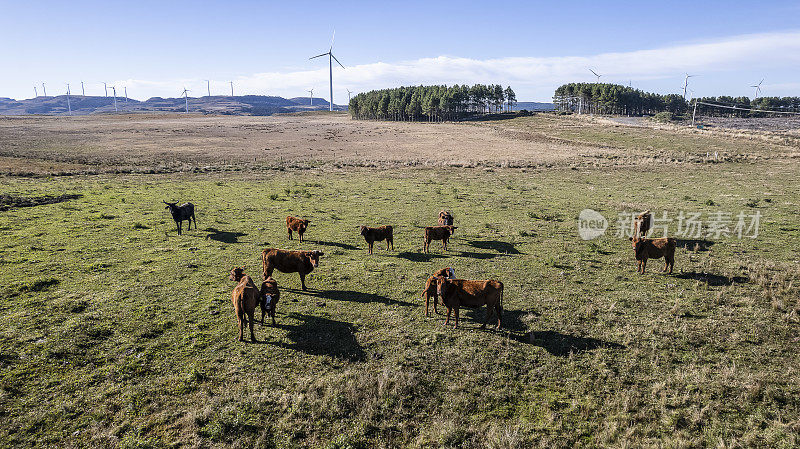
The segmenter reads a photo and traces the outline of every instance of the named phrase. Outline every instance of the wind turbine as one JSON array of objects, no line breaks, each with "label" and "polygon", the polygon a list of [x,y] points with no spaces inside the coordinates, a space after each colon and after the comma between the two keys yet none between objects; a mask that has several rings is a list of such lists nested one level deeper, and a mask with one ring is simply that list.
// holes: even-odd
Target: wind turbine
[{"label": "wind turbine", "polygon": [[86,97],[85,96],[84,83],[85,82],[81,81],[82,92],[82,96]]},{"label": "wind turbine", "polygon": [[764,78],[762,78],[762,80],[756,85],[752,85],[749,87],[755,88],[755,95],[754,99],[759,97],[761,91],[760,88],[760,87],[764,80]]},{"label": "wind turbine", "polygon": [[129,102],[128,101],[127,91],[127,87],[125,85],[124,87],[125,103]]},{"label": "wind turbine", "polygon": [[234,92],[233,81],[230,81],[231,91],[231,97],[235,96],[234,95]]},{"label": "wind turbine", "polygon": [[210,93],[210,80],[205,80],[207,83],[207,92],[209,97],[211,96]]},{"label": "wind turbine", "polygon": [[109,96],[108,95],[107,88],[108,90],[107,84],[108,83],[104,82],[103,81],[105,93],[105,97]]},{"label": "wind turbine", "polygon": [[349,89],[346,89],[348,93],[348,104],[349,104],[351,96],[351,92],[352,93]]},{"label": "wind turbine", "polygon": [[117,105],[116,97],[116,93],[115,86],[111,86],[113,93],[113,100],[114,104],[115,112],[118,112]]},{"label": "wind turbine", "polygon": [[335,36],[335,29],[332,37],[331,44],[328,52],[310,58],[308,59],[313,59],[327,55],[329,56],[329,70],[330,92],[330,111],[333,111],[333,95],[332,72],[332,60],[336,60],[339,65],[344,69],[345,68],[339,61],[332,53],[332,48]]},{"label": "wind turbine", "polygon": [[189,90],[187,90],[184,86],[184,89],[182,93],[183,96],[185,97],[186,113],[188,113],[188,94]]},{"label": "wind turbine", "polygon": [[688,83],[688,78],[696,76],[694,75],[689,75],[688,73],[686,74],[685,75],[685,80],[683,90],[683,95],[684,101],[686,98],[687,89]]},{"label": "wind turbine", "polygon": [[67,88],[66,95],[68,106],[68,115],[72,116],[71,115],[70,93],[70,90],[69,83],[66,84]]},{"label": "wind turbine", "polygon": [[36,86],[34,86],[35,96],[37,99],[38,97],[38,91]]},{"label": "wind turbine", "polygon": [[46,92],[45,83],[42,83],[43,92],[43,96],[46,97],[47,97]]},{"label": "wind turbine", "polygon": [[601,82],[600,81],[600,77],[603,76],[599,74],[594,71],[593,69],[589,68],[590,72],[592,72],[597,78],[597,83]]},{"label": "wind turbine", "polygon": [[313,106],[313,89],[309,90],[310,94],[310,105]]}]

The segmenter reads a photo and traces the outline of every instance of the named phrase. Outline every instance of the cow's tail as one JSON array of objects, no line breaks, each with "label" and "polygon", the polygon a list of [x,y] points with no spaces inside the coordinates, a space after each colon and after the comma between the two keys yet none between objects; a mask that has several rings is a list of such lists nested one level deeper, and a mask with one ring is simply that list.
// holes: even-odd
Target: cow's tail
[{"label": "cow's tail", "polygon": [[499,321],[502,322],[503,306],[504,286],[501,282],[500,294],[501,292],[501,297],[499,305],[498,318]]}]

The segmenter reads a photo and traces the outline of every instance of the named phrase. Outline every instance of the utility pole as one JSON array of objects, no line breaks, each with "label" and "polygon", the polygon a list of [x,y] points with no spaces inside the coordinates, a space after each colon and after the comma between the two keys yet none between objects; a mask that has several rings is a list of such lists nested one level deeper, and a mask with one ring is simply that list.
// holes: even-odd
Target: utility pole
[{"label": "utility pole", "polygon": [[696,115],[697,105],[698,103],[696,98],[695,97],[694,106],[692,120],[692,125],[693,129],[695,125],[695,119]]}]

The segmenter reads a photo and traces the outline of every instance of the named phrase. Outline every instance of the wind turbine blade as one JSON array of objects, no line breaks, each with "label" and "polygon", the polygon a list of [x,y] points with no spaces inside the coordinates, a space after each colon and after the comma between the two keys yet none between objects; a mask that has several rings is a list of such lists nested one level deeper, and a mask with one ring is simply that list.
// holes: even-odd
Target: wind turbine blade
[{"label": "wind turbine blade", "polygon": [[762,78],[762,79],[758,84],[759,87],[763,82],[765,78]]},{"label": "wind turbine blade", "polygon": [[601,75],[598,75],[595,71],[590,68],[589,70],[594,74],[594,75],[599,77]]},{"label": "wind turbine blade", "polygon": [[313,59],[324,56],[329,54],[329,52],[327,52],[310,58],[308,59]]},{"label": "wind turbine blade", "polygon": [[335,28],[333,31],[332,38],[330,46],[330,50],[328,51],[332,51],[333,43],[334,45],[335,33]]},{"label": "wind turbine blade", "polygon": [[345,68],[331,52],[331,57],[333,57],[333,59],[337,61],[337,62],[343,69]]}]

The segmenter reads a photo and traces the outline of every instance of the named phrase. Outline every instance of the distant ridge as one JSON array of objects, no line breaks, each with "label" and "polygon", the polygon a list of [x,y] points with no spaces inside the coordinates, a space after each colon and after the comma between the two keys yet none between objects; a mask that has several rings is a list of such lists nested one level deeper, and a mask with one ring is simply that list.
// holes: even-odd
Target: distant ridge
[{"label": "distant ridge", "polygon": [[[195,113],[241,115],[269,115],[273,114],[328,109],[329,103],[321,98],[314,98],[314,106],[309,106],[309,97],[298,97],[290,99],[274,96],[247,95],[243,96],[217,96],[189,97],[189,111]],[[68,115],[67,95],[59,95],[20,100],[0,97],[0,115],[26,115],[31,114]],[[185,101],[183,97],[171,98],[153,97],[145,101],[117,97],[117,112],[185,112]],[[80,96],[70,95],[69,102],[73,115],[86,115],[104,113],[114,113],[114,97],[96,96]],[[334,105],[334,110],[347,110],[346,106]]]},{"label": "distant ridge", "polygon": [[514,110],[517,111],[521,110],[536,111],[550,111],[555,110],[555,106],[553,103],[535,102],[514,102]]}]

